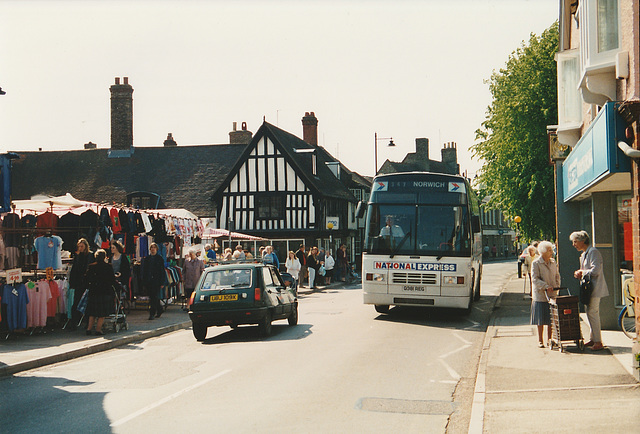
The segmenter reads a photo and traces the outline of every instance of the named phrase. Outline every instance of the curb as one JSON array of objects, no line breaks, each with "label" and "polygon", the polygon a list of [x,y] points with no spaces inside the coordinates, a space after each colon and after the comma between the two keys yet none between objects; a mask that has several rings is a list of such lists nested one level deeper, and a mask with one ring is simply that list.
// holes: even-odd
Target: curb
[{"label": "curb", "polygon": [[191,321],[187,321],[180,323],[166,326],[153,330],[141,332],[120,338],[107,341],[99,342],[66,352],[64,352],[34,359],[12,365],[0,367],[0,378],[12,375],[19,372],[37,368],[93,354],[111,349],[131,343],[143,341],[150,338],[155,337],[181,329],[187,328],[191,326]]},{"label": "curb", "polygon": [[476,376],[471,414],[469,424],[468,433],[481,434],[484,430],[484,411],[486,395],[486,375],[488,363],[488,357],[491,340],[495,335],[495,322],[496,318],[495,311],[501,307],[502,298],[505,289],[517,274],[513,274],[504,284],[498,297],[492,308],[492,312],[486,330]]}]

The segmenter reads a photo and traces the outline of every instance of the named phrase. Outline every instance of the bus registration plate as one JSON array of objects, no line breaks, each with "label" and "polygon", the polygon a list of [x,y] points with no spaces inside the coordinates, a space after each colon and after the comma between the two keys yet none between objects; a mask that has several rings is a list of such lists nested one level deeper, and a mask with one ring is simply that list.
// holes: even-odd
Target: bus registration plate
[{"label": "bus registration plate", "polygon": [[425,287],[423,286],[410,286],[406,285],[402,287],[404,291],[417,292],[423,292],[425,291]]}]

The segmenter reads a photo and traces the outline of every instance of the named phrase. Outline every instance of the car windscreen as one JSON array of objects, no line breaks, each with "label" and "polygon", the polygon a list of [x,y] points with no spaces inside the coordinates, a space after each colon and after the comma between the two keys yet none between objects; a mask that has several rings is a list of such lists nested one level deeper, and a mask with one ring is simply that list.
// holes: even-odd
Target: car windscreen
[{"label": "car windscreen", "polygon": [[252,286],[252,269],[221,269],[208,271],[203,280],[201,290],[216,290],[225,289],[246,288]]}]

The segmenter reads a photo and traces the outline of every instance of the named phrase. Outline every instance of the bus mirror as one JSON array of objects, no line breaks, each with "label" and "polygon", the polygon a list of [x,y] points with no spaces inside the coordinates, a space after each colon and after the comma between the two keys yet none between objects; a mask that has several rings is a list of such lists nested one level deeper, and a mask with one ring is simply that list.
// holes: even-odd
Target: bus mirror
[{"label": "bus mirror", "polygon": [[356,209],[356,217],[360,219],[363,218],[366,211],[366,203],[363,201],[359,201],[359,202]]},{"label": "bus mirror", "polygon": [[481,231],[480,228],[480,217],[478,216],[472,216],[472,221],[471,219],[472,227],[472,231],[473,233],[477,233]]}]

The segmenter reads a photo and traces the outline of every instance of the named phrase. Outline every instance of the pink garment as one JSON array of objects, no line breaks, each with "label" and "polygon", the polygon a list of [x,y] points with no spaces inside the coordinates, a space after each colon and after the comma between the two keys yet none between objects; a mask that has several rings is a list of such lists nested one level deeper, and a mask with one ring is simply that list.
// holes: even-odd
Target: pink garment
[{"label": "pink garment", "polygon": [[47,315],[47,304],[51,297],[51,292],[48,282],[43,280],[36,283],[30,282],[27,286],[29,301],[27,305],[27,328],[38,327],[43,327],[46,325]]}]

